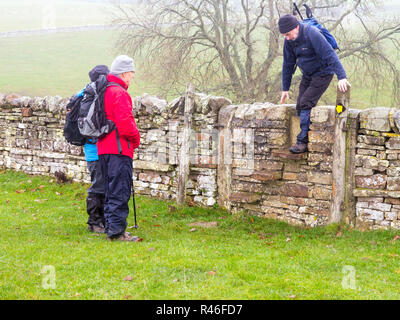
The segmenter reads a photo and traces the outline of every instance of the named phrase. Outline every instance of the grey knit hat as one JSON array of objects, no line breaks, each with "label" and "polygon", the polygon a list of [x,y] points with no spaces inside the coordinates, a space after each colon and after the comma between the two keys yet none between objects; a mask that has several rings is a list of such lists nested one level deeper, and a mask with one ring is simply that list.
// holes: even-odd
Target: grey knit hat
[{"label": "grey knit hat", "polygon": [[299,22],[296,17],[290,14],[288,14],[281,17],[278,22],[279,30],[281,34],[285,34],[285,33],[289,32],[294,29],[299,25]]},{"label": "grey knit hat", "polygon": [[135,71],[134,60],[126,55],[121,55],[117,57],[116,57],[113,62],[111,66],[110,72],[113,74],[118,75],[127,72]]}]

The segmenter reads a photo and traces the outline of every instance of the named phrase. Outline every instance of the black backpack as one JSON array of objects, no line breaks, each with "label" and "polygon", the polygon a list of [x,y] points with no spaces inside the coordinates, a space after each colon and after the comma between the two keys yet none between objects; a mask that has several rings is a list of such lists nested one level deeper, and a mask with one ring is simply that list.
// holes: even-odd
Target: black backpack
[{"label": "black backpack", "polygon": [[115,125],[112,121],[107,119],[106,116],[104,106],[104,97],[107,87],[111,85],[119,85],[117,84],[108,82],[105,76],[101,75],[96,81],[91,83],[86,87],[80,107],[80,111],[78,121],[78,127],[81,135],[87,138],[96,139],[101,138],[115,129]]},{"label": "black backpack", "polygon": [[122,151],[118,134],[116,127],[113,121],[107,119],[106,117],[104,105],[104,98],[107,87],[114,85],[121,85],[108,81],[105,75],[101,75],[96,81],[89,84],[85,89],[83,98],[80,104],[80,109],[79,116],[77,121],[80,134],[89,140],[95,140],[103,137],[114,130],[116,130],[117,140],[119,152],[121,153]]},{"label": "black backpack", "polygon": [[81,103],[83,97],[80,97],[74,94],[70,99],[66,107],[68,114],[67,112],[64,128],[64,136],[67,141],[68,142],[73,145],[80,146],[85,145],[86,139],[80,132],[78,126],[78,119],[80,111],[80,107]]}]

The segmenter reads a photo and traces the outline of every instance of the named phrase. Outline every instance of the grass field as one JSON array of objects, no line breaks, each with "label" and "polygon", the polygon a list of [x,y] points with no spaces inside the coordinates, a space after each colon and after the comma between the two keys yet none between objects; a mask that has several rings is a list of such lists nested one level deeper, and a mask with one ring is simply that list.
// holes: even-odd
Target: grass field
[{"label": "grass field", "polygon": [[[175,204],[137,196],[138,230],[129,229],[133,224],[133,214],[128,219],[128,230],[144,239],[138,243],[110,243],[105,240],[105,236],[89,233],[86,229],[85,199],[87,186],[78,184],[59,185],[49,177],[30,176],[10,171],[0,173],[0,299],[206,299],[400,299],[400,240],[396,240],[399,233],[394,231],[363,232],[343,229],[338,233],[338,226],[310,229],[289,226],[284,223],[241,214],[231,215],[224,210],[192,207],[179,207],[171,213],[168,206]],[[217,226],[209,228],[189,225],[196,222],[217,222]]]},{"label": "grass field", "polygon": [[[89,82],[88,71],[98,64],[105,64],[109,66],[117,55],[126,52],[119,52],[114,46],[116,35],[115,31],[107,30],[93,31],[43,35],[26,38],[14,38],[0,39],[3,50],[0,51],[0,61],[2,61],[2,72],[4,76],[0,78],[0,92],[10,93],[14,92],[25,95],[34,96],[57,95],[68,97],[80,90]],[[137,70],[136,79],[129,91],[136,96],[141,94],[145,91],[152,91],[140,80],[141,72]]]}]

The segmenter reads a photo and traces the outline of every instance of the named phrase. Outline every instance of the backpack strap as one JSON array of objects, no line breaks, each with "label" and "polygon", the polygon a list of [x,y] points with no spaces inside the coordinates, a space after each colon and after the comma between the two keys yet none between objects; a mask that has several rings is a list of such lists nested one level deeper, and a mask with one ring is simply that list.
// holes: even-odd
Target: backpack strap
[{"label": "backpack strap", "polygon": [[[116,126],[115,124],[116,137],[118,149],[119,154],[121,155],[122,153],[122,148],[120,139],[118,131]],[[111,86],[118,86],[125,90],[125,88],[124,88],[119,84],[114,82],[110,82],[108,83],[106,88],[110,87]]]},{"label": "backpack strap", "polygon": [[124,89],[125,91],[125,88],[121,87],[123,86],[115,82],[110,82],[108,83],[106,88],[110,87],[111,86],[115,86],[115,85],[120,87]]}]

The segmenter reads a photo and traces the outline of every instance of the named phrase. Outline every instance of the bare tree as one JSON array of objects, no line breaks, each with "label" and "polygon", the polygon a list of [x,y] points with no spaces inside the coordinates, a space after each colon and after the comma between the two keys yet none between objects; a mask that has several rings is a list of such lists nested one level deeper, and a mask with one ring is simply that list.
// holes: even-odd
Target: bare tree
[{"label": "bare tree", "polygon": [[[282,37],[278,31],[277,22],[280,16],[293,11],[292,1],[282,0],[147,0],[142,2],[141,8],[117,4],[118,12],[115,21],[122,27],[119,45],[128,50],[135,56],[141,55],[146,58],[147,63],[146,69],[151,72],[152,80],[167,91],[183,89],[186,82],[193,81],[200,90],[211,92],[222,92],[237,101],[248,102],[259,100],[277,101],[281,90]],[[371,24],[369,20],[379,3],[373,0],[312,0],[307,2],[321,23],[337,37],[341,50],[338,55],[353,62],[362,61],[363,70],[375,75],[376,87],[382,84],[377,74],[393,76],[395,90],[399,87],[399,72],[391,58],[382,47],[390,41],[397,49],[400,46],[396,37],[400,32],[400,23],[381,20]],[[359,21],[356,27],[347,28],[350,17]],[[299,7],[307,1],[298,1]]]}]

